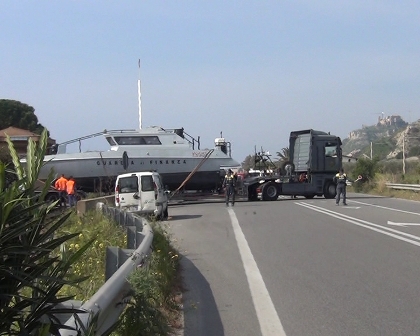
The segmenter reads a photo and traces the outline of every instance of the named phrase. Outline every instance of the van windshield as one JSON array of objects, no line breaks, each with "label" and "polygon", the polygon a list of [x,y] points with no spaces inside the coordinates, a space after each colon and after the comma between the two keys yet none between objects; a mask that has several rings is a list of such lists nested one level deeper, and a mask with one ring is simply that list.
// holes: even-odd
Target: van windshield
[{"label": "van windshield", "polygon": [[129,193],[133,192],[134,193],[138,191],[138,181],[137,176],[130,176],[128,177],[124,177],[119,179],[119,189],[121,193]]},{"label": "van windshield", "polygon": [[140,190],[145,191],[153,191],[154,189],[154,184],[153,179],[151,175],[147,175],[149,176],[141,176],[141,181],[142,189]]}]

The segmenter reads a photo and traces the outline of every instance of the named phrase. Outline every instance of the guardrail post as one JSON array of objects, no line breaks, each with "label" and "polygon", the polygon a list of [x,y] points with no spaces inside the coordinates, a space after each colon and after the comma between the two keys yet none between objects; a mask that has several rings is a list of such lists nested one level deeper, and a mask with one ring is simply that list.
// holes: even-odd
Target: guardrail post
[{"label": "guardrail post", "polygon": [[141,243],[144,237],[142,233],[143,225],[142,223],[134,222],[132,226],[127,226],[127,248],[130,249],[136,249]]},{"label": "guardrail post", "polygon": [[105,281],[106,281],[116,272],[121,265],[122,265],[130,258],[134,251],[134,249],[122,249],[118,247],[107,247],[106,252],[106,260]]},{"label": "guardrail post", "polygon": [[[113,324],[117,322],[126,305],[131,292],[130,285],[127,280],[128,276],[136,269],[144,264],[150,254],[153,237],[153,232],[147,221],[131,214],[125,216],[120,214],[122,210],[108,207],[104,204],[98,204],[98,208],[108,215],[113,215],[115,220],[125,226],[128,219],[135,229],[135,236],[132,240],[139,244],[135,250],[131,249],[121,249],[117,247],[108,247],[106,251],[106,268],[105,273],[106,281],[102,287],[86,302],[80,308],[80,312],[72,315],[65,324],[67,326],[76,330],[60,329],[61,336],[77,336],[84,335],[84,331],[91,326],[93,316],[97,316],[97,320],[95,321],[96,335],[105,335]],[[137,237],[140,232],[143,237]]]}]

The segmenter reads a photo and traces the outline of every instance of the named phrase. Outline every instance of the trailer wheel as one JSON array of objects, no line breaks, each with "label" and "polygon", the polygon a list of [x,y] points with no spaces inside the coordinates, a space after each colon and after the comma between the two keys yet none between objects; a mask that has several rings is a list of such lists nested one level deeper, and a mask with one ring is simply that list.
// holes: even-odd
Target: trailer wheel
[{"label": "trailer wheel", "polygon": [[305,195],[305,198],[308,199],[313,199],[315,196],[315,194],[311,194],[313,195]]},{"label": "trailer wheel", "polygon": [[257,201],[258,199],[258,195],[256,189],[256,187],[248,187],[248,201]]},{"label": "trailer wheel", "polygon": [[277,187],[277,185],[273,182],[268,182],[262,186],[262,200],[265,201],[274,201],[278,199],[279,193]]},{"label": "trailer wheel", "polygon": [[51,201],[51,203],[56,201],[60,198],[59,197],[58,193],[54,193],[56,192],[52,193],[48,193],[45,197],[45,202],[50,203]]},{"label": "trailer wheel", "polygon": [[335,198],[336,194],[336,184],[331,181],[327,181],[324,186],[324,197],[327,199],[331,199]]}]

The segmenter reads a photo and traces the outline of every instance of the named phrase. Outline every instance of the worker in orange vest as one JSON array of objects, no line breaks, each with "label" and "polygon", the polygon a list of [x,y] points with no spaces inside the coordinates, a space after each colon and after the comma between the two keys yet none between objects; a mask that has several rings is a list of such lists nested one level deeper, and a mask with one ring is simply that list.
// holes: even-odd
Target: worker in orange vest
[{"label": "worker in orange vest", "polygon": [[66,187],[68,198],[70,208],[71,207],[76,205],[76,186],[75,181],[71,175],[68,181],[67,182]]},{"label": "worker in orange vest", "polygon": [[55,190],[56,188],[59,192],[60,201],[60,205],[65,207],[66,206],[67,184],[68,180],[65,177],[63,173],[60,178],[56,180],[55,185]]}]

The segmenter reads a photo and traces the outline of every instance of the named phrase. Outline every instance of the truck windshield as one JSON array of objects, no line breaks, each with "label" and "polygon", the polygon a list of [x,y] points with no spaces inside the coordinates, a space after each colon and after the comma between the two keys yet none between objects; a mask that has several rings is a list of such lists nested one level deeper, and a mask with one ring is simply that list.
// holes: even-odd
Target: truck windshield
[{"label": "truck windshield", "polygon": [[325,155],[329,157],[333,157],[337,156],[337,144],[328,144],[325,148]]}]

